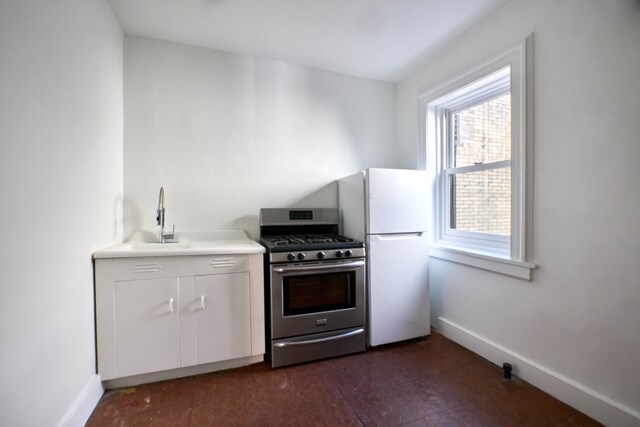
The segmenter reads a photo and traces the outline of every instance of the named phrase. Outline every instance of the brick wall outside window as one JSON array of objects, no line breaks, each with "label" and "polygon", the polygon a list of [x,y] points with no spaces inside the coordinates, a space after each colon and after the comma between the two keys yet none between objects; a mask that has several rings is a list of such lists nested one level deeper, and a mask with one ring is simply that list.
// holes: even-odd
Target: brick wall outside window
[{"label": "brick wall outside window", "polygon": [[[451,208],[451,227],[460,230],[485,232],[509,235],[511,232],[511,167],[456,175],[453,186],[455,208]],[[455,143],[455,167],[467,166],[480,162],[486,163],[511,159],[511,96],[507,94],[466,110],[460,111],[458,115],[458,137]]]}]

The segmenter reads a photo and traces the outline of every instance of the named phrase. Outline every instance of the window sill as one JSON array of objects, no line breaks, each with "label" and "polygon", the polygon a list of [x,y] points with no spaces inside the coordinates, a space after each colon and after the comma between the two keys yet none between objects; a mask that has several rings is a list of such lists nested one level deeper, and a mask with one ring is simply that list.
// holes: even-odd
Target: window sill
[{"label": "window sill", "polygon": [[437,244],[431,244],[429,251],[430,257],[448,261],[501,274],[529,281],[531,280],[531,271],[536,268],[536,265],[531,263],[502,258],[482,253],[439,245]]}]

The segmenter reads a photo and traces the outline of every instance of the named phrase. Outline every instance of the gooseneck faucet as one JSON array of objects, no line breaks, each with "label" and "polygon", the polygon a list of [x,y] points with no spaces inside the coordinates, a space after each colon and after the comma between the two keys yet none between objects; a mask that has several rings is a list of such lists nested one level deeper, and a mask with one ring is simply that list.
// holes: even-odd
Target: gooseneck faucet
[{"label": "gooseneck faucet", "polygon": [[175,225],[173,225],[173,229],[171,234],[165,234],[164,230],[165,224],[165,219],[164,196],[164,187],[160,187],[159,200],[157,211],[157,225],[161,226],[160,235],[160,243],[165,243],[169,239],[173,239],[175,234]]}]

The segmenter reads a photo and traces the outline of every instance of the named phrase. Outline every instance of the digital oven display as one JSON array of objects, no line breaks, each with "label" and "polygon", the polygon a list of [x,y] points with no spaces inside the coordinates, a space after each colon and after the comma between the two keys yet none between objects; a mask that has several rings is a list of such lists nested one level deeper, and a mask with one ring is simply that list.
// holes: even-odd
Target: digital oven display
[{"label": "digital oven display", "polygon": [[293,210],[289,211],[289,220],[313,220],[313,211],[309,210]]}]

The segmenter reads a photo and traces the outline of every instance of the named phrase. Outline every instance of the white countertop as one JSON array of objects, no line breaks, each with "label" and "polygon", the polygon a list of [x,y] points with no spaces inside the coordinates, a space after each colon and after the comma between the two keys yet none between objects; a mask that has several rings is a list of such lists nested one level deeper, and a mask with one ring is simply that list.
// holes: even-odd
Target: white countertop
[{"label": "white countertop", "polygon": [[250,238],[244,230],[235,229],[231,230],[219,230],[185,231],[175,233],[175,240],[167,243],[158,243],[158,234],[147,230],[138,231],[126,242],[93,253],[93,259],[108,258],[142,257],[157,256],[180,256],[222,254],[241,254],[264,253],[265,248]]}]

